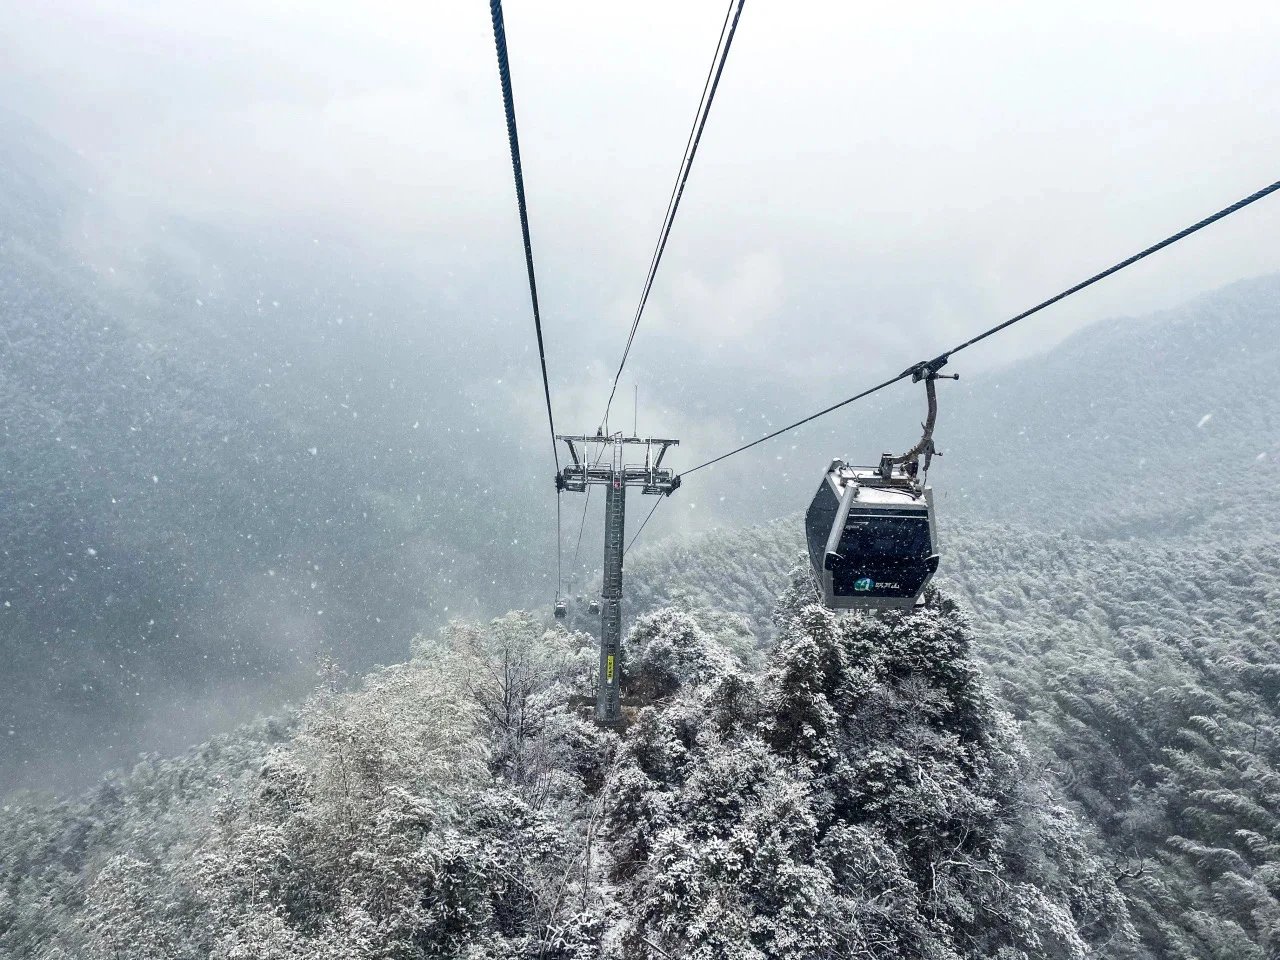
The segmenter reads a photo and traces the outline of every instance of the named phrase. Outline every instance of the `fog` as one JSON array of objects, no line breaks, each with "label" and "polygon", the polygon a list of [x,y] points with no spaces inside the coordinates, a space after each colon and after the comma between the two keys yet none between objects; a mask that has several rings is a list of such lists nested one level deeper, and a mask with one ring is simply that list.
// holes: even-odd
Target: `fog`
[{"label": "fog", "polygon": [[[198,659],[234,620],[250,644],[289,661],[208,679],[190,675],[180,710],[203,718],[187,727],[174,721],[171,688],[157,679],[151,713],[116,717],[130,746],[169,748],[305,691],[318,654],[335,651],[355,670],[392,657],[451,607],[478,615],[547,599],[554,571],[552,471],[489,16],[483,3],[53,3],[11,4],[0,21],[0,102],[6,139],[33,153],[57,203],[15,179],[2,187],[56,224],[47,235],[10,225],[24,249],[89,279],[80,294],[138,342],[199,369],[222,393],[268,413],[279,434],[258,431],[244,464],[297,456],[297,466],[251,476],[267,509],[294,478],[319,473],[333,509],[300,480],[291,514],[301,530],[367,519],[376,510],[406,519],[425,496],[432,512],[308,548],[308,565],[343,570],[342,622],[317,624],[318,603],[278,606],[271,556],[287,555],[300,533],[218,572],[218,603],[206,597],[209,633],[189,641]],[[665,257],[620,388],[614,414],[646,434],[680,437],[674,466],[681,470],[890,376],[1275,180],[1280,144],[1280,8],[1260,3],[912,4],[748,3]],[[723,14],[722,4],[658,2],[631,7],[516,1],[505,12],[557,426],[591,433],[599,423]],[[1229,282],[1276,270],[1280,203],[1252,207],[966,354],[957,371],[980,378],[1051,347],[1092,320],[1161,310]],[[879,454],[887,430],[866,427],[868,408],[909,424],[920,400],[905,389],[691,479],[645,532],[649,540],[795,512],[831,455]],[[167,500],[173,527],[224,559],[210,532],[227,522],[220,506],[187,527],[179,509],[209,492],[240,503],[246,495],[220,480],[205,492],[195,470]],[[33,766],[48,730],[4,758],[28,785],[63,782],[80,761],[63,730],[56,756]],[[581,577],[598,561],[598,518],[589,513]],[[379,597],[378,562],[407,584]],[[563,541],[574,550],[578,501],[568,500]],[[26,549],[14,506],[7,532],[14,555]],[[163,470],[148,466],[137,474],[162,489]],[[100,500],[66,508],[79,524]],[[82,760],[91,774],[120,754]],[[151,548],[121,520],[121,539]],[[237,535],[261,535],[258,514]]]},{"label": "fog", "polygon": [[[1004,5],[758,4],[745,16],[635,359],[639,379],[654,370],[673,339],[717,363],[818,378],[832,371],[816,343],[856,334],[859,358],[876,371],[1021,308],[1273,179],[1280,107],[1267,93],[1280,81],[1280,13],[1271,4],[1104,3],[1049,9]],[[4,101],[81,152],[100,178],[108,210],[128,222],[175,214],[248,227],[324,224],[407,264],[474,277],[519,273],[518,239],[488,14],[482,4],[267,3],[66,3],[15,6],[0,29]],[[721,17],[721,4],[655,4],[607,11],[589,3],[517,4],[506,11],[534,234],[557,382],[611,368],[636,298]],[[1147,310],[1267,268],[1278,216],[1262,207],[1113,282],[985,351],[990,364],[1042,347],[1090,317]],[[595,417],[566,397],[565,416]]]}]

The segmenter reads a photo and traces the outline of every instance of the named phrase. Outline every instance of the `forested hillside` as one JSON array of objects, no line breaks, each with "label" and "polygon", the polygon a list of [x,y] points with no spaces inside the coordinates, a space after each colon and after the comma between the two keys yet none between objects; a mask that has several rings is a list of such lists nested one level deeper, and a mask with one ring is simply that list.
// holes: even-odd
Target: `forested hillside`
[{"label": "forested hillside", "polygon": [[[1280,663],[1280,536],[1268,529],[1221,546],[1204,545],[1195,537],[1169,541],[1096,541],[1005,525],[952,520],[944,525],[944,579],[974,613],[977,657],[1001,702],[1019,721],[1054,782],[1098,829],[1104,848],[1129,902],[1135,924],[1152,956],[1267,957],[1276,949],[1278,847],[1280,732],[1276,663]],[[785,584],[787,560],[801,560],[799,520],[642,553],[632,565],[635,602],[642,606],[675,603],[693,610],[718,609],[719,622],[737,613],[756,634],[767,630],[762,616],[773,592]]]},{"label": "forested hillside", "polygon": [[1280,663],[1280,538],[1272,530],[1225,545],[1126,543],[1095,544],[1072,538],[1047,538],[1016,529],[992,528],[963,533],[966,549],[957,555],[952,576],[968,596],[983,630],[982,658],[1003,702],[1026,724],[1027,735],[1051,761],[1055,778],[1101,831],[1123,873],[1135,920],[1156,956],[1270,957],[1278,948],[1280,838],[1280,706],[1276,664]]},{"label": "forested hillside", "polygon": [[[882,808],[865,765],[895,742],[914,765],[931,739],[886,725],[875,687],[841,687],[867,671],[897,686],[903,719],[938,709],[927,689],[974,682],[972,707],[1021,772],[995,764],[987,789],[1006,790],[1016,782],[1063,797],[1088,826],[1082,834],[1066,818],[1034,828],[1069,887],[1054,887],[1074,905],[1048,909],[1105,956],[1267,957],[1273,950],[1277,739],[1275,680],[1280,540],[1261,534],[1229,550],[1183,542],[1095,542],[998,524],[947,523],[947,583],[975,619],[968,629],[947,600],[923,618],[835,618],[803,606],[803,582],[791,580],[798,554],[797,524],[788,522],[639,551],[629,566],[637,621],[627,644],[629,689],[650,707],[619,744],[575,719],[574,697],[591,695],[595,653],[586,633],[547,634],[529,617],[453,628],[438,640],[420,640],[414,662],[372,676],[358,694],[342,694],[332,680],[304,712],[295,737],[283,726],[176,761],[151,760],[77,804],[16,806],[5,837],[9,944],[104,942],[94,937],[160,937],[174,956],[204,909],[185,892],[236,877],[263,888],[275,912],[253,919],[236,885],[215,923],[228,937],[218,956],[265,936],[277,949],[352,950],[429,922],[364,900],[315,906],[330,919],[309,927],[290,903],[306,889],[360,889],[364,870],[387,870],[412,885],[446,867],[330,858],[319,837],[377,822],[387,855],[409,856],[399,822],[421,822],[386,805],[444,790],[453,827],[421,851],[494,850],[485,823],[508,835],[512,816],[534,833],[490,877],[478,866],[467,911],[486,919],[466,934],[517,953],[555,932],[560,947],[591,951],[649,935],[663,949],[694,946],[671,932],[734,929],[769,955],[788,955],[771,937],[789,937],[799,957],[816,948],[778,916],[742,925],[717,889],[780,903],[809,897],[801,883],[782,894],[757,873],[703,876],[741,855],[706,843],[742,831],[701,817],[747,816],[755,835],[779,810],[712,801],[715,769],[755,769],[741,742],[748,729],[776,750],[779,723],[791,730],[785,755],[808,770],[801,782],[815,839],[838,827],[829,803],[848,796],[863,815]],[[939,932],[932,922],[876,927],[885,916],[844,902],[827,924],[884,957]],[[667,870],[611,873],[608,857],[653,859],[637,825],[658,813]],[[521,806],[481,817],[458,777],[473,790],[515,790],[522,803],[561,818],[550,825]],[[622,818],[599,803],[603,783],[646,785]],[[836,861],[818,859],[813,909],[829,909]],[[1022,725],[1028,757],[1001,732],[996,703]],[[523,889],[527,907],[504,915],[486,896]],[[815,772],[832,763],[833,793],[814,796]],[[938,719],[949,736],[971,727],[948,707]],[[858,880],[864,897],[897,883],[884,876]],[[811,860],[784,830],[781,856]],[[855,669],[849,680],[830,679],[831,656]],[[459,721],[487,733],[459,748]],[[1015,874],[1023,842],[1001,841]],[[1039,931],[1028,955],[1057,956]],[[912,816],[932,816],[949,806],[934,797]],[[509,716],[512,683],[529,715]],[[639,931],[614,926],[621,916],[645,919]],[[900,836],[935,835],[921,821]],[[724,759],[709,744],[728,743],[738,752]],[[986,955],[968,939],[956,955]],[[295,857],[304,842],[314,846],[304,867]],[[900,849],[889,859],[916,877]],[[975,664],[965,667],[964,648],[972,641]],[[282,735],[284,753],[263,759]],[[821,744],[837,728],[839,748]],[[432,914],[445,930],[458,919]],[[140,904],[169,903],[161,915]]]},{"label": "forested hillside", "polygon": [[326,682],[298,719],[296,733],[252,766],[243,753],[266,749],[282,731],[267,731],[171,764],[148,764],[72,807],[9,810],[0,837],[0,948],[28,957],[547,957],[1090,956],[1096,948],[1127,956],[1134,935],[1110,865],[1093,853],[1078,821],[1059,805],[968,657],[969,629],[954,603],[941,595],[907,616],[839,618],[815,604],[805,575],[782,597],[764,669],[753,670],[689,614],[666,608],[637,620],[625,648],[631,722],[620,736],[581,718],[574,703],[593,694],[593,640],[514,614],[483,626],[461,623],[418,645],[412,662],[375,672],[352,694]]}]

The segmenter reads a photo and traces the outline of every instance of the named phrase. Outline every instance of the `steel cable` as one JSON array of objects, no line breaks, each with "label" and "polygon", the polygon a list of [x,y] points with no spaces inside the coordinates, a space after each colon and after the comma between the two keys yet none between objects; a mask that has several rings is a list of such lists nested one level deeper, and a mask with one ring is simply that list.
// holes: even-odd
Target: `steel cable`
[{"label": "steel cable", "polygon": [[[560,472],[557,443],[537,289],[521,160],[507,46],[501,0],[491,0],[491,14],[519,214],[544,393],[554,460],[557,476]],[[560,496],[557,492],[556,509],[557,541],[557,580],[556,597],[559,601],[562,581],[562,542]]]},{"label": "steel cable", "polygon": [[[724,68],[744,4],[746,0],[730,0],[713,59],[686,146],[660,233],[646,278],[637,310],[624,348],[624,352],[612,384],[602,423],[606,434],[609,411],[655,279],[694,160]],[[730,23],[730,14],[736,1],[737,7]]]},{"label": "steel cable", "polygon": [[512,163],[524,249],[546,406],[556,469],[559,473],[558,453],[547,369],[546,356],[540,313],[520,152],[501,0],[491,0],[491,11]]},{"label": "steel cable", "polygon": [[939,355],[932,360],[920,363],[885,381],[815,413],[683,472],[684,476],[710,466],[808,423],[838,409],[882,390],[927,368],[936,371],[953,355],[1066,298],[1172,244],[1280,190],[1279,180],[1120,262],[1104,270],[1025,311],[988,329]]},{"label": "steel cable", "polygon": [[653,506],[638,530],[624,549],[624,556],[629,552],[632,547],[639,538],[649,521],[662,503],[667,497],[658,497]]}]

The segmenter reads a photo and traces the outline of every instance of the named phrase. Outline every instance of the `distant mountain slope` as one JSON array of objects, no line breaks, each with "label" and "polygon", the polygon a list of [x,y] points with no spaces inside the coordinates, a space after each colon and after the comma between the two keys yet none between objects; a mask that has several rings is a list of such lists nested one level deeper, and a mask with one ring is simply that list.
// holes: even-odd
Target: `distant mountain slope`
[{"label": "distant mountain slope", "polygon": [[1238,531],[1280,520],[1280,310],[1280,275],[1236,283],[1176,309],[1140,319],[1110,320],[1087,327],[1042,357],[1022,361],[1006,371],[942,385],[943,409],[938,442],[946,455],[937,472],[944,489],[972,515],[1073,530],[1093,536],[1170,535],[1196,527]]},{"label": "distant mountain slope", "polygon": [[[981,370],[983,347],[956,356],[945,370],[962,378],[940,383],[936,443],[945,456],[935,461],[931,480],[952,513],[1076,531],[1092,537],[1169,536],[1194,528],[1234,535],[1264,522],[1280,525],[1280,382],[1273,373],[1280,358],[1280,274],[1240,281],[1168,310],[1142,317],[1113,317],[1088,325],[1046,352],[994,370]],[[749,524],[804,509],[832,457],[873,464],[883,451],[901,452],[916,441],[925,410],[922,387],[905,382],[689,477],[675,499],[722,523]],[[901,367],[823,386],[816,397],[810,380],[740,381],[729,372],[710,369],[701,376],[734,401],[737,413],[706,412],[730,436],[711,447],[682,447],[675,462],[685,468],[849,395]],[[855,354],[860,323],[851,322],[841,341],[814,346],[833,353],[823,369],[839,370],[846,354]],[[1053,315],[1049,313],[1027,320],[1029,326],[1052,327]],[[950,344],[921,343],[919,360]]]},{"label": "distant mountain slope", "polygon": [[175,751],[305,692],[313,682],[317,655],[333,652],[352,670],[404,659],[408,636],[446,614],[511,606],[546,574],[516,553],[508,576],[493,576],[492,557],[546,528],[545,518],[498,497],[488,463],[471,453],[479,440],[514,447],[476,411],[476,393],[447,333],[458,317],[437,315],[404,291],[393,272],[348,262],[308,236],[271,247],[193,224],[169,223],[135,244],[79,243],[94,227],[92,193],[73,156],[32,127],[0,114],[0,659],[0,788],[85,782],[143,749]]}]

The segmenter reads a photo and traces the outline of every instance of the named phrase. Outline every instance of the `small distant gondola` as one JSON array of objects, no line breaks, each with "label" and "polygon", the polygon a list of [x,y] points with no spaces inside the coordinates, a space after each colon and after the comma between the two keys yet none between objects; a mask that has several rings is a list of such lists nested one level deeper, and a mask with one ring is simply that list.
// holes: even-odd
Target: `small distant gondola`
[{"label": "small distant gondola", "polygon": [[567,616],[567,602],[564,600],[557,600],[554,607],[554,617],[561,620]]},{"label": "small distant gondola", "polygon": [[805,516],[805,533],[809,556],[825,605],[833,610],[906,608],[921,602],[925,588],[939,567],[938,540],[931,489],[923,482],[935,450],[932,439],[937,410],[935,384],[939,364],[913,369],[913,380],[925,380],[929,409],[921,442],[901,456],[883,455],[878,466],[852,466],[838,459],[831,462]]},{"label": "small distant gondola", "polygon": [[601,610],[600,604],[598,600],[593,598],[588,602],[588,613],[591,615],[598,615]]}]

